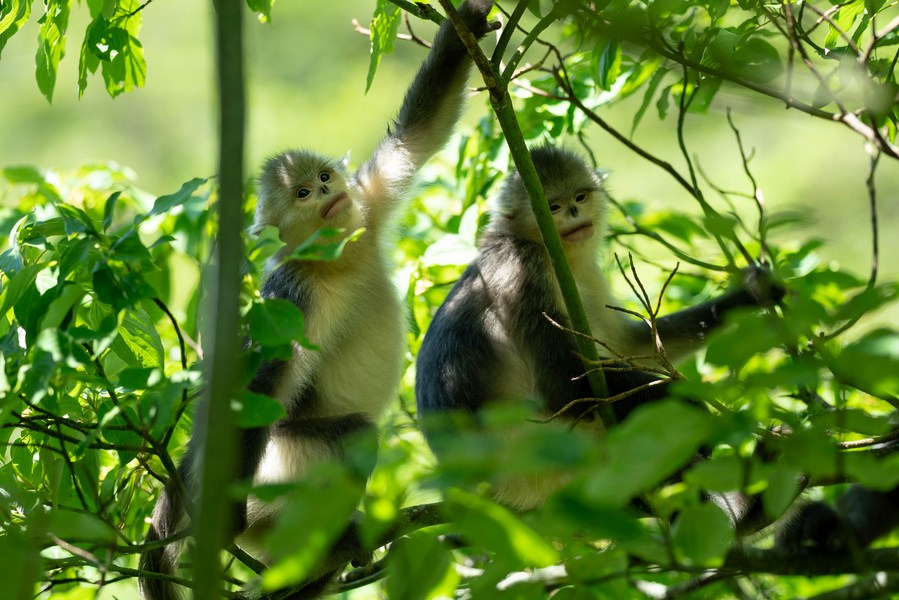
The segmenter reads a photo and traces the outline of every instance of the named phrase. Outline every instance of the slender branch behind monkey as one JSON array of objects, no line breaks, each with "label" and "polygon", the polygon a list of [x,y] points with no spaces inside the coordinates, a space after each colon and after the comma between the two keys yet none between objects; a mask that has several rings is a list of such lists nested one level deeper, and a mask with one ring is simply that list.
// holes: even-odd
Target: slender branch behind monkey
[{"label": "slender branch behind monkey", "polygon": [[[545,194],[524,139],[508,93],[508,81],[498,74],[460,18],[450,0],[440,0],[442,6],[452,20],[460,37],[481,74],[488,89],[492,108],[500,123],[512,156],[528,195],[545,246],[558,282],[568,314],[574,329],[590,335],[590,328],[580,297],[546,201]],[[608,387],[601,372],[593,371],[588,378],[593,394],[597,397],[608,397]],[[590,360],[598,360],[598,353],[595,345],[582,338],[576,338],[579,351]],[[600,409],[601,420],[607,428],[615,423],[615,416],[610,406],[603,405]]]}]

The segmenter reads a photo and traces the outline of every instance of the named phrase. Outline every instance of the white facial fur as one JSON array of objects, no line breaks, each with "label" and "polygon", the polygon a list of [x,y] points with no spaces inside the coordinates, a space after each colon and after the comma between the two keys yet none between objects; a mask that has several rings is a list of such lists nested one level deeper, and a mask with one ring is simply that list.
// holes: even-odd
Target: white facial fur
[{"label": "white facial fur", "polygon": [[346,163],[311,152],[299,150],[289,150],[266,160],[259,179],[259,196],[253,228],[256,233],[267,225],[278,227],[282,239],[289,251],[304,241],[320,227],[353,229],[360,221],[357,198],[358,193],[346,170]]},{"label": "white facial fur", "polygon": [[[601,177],[587,166],[577,155],[561,149],[542,145],[532,150],[531,155],[540,178],[555,225],[567,250],[584,245],[594,247],[603,237],[605,196]],[[493,203],[491,228],[496,231],[537,241],[541,239],[524,185],[518,173],[513,173],[506,180],[499,195]]]}]

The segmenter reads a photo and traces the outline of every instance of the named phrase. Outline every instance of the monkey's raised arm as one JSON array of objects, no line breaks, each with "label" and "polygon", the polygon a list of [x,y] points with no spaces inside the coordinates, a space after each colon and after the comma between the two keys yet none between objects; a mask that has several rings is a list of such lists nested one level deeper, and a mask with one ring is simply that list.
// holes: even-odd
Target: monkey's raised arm
[{"label": "monkey's raised arm", "polygon": [[[364,199],[375,210],[388,209],[404,197],[415,175],[422,165],[447,142],[462,110],[463,96],[471,64],[470,59],[450,20],[446,19],[441,25],[429,53],[405,95],[400,111],[392,129],[357,174],[357,182],[362,189]],[[488,23],[486,18],[493,5],[493,0],[468,0],[459,7],[459,15],[478,39],[499,27],[499,23]]]},{"label": "monkey's raised arm", "polygon": [[[676,362],[705,343],[707,335],[724,323],[725,315],[734,308],[766,306],[773,305],[783,297],[784,289],[775,281],[768,270],[760,268],[749,268],[744,271],[742,284],[737,288],[711,300],[660,318],[656,322],[659,337],[670,359]],[[654,350],[654,342],[648,337],[648,329],[643,322],[630,321],[630,333],[633,343],[632,350],[637,355],[653,354]]]}]

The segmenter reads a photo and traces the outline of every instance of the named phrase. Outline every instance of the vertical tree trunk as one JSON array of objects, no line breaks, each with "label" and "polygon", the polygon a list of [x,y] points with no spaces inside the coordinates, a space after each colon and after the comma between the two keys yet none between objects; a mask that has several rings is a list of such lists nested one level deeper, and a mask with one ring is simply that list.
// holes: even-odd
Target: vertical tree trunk
[{"label": "vertical tree trunk", "polygon": [[238,352],[240,265],[242,254],[241,230],[243,209],[245,100],[244,91],[242,35],[242,0],[214,0],[215,15],[216,57],[219,107],[218,224],[211,303],[213,313],[208,333],[211,351],[206,354],[208,380],[206,410],[196,418],[205,420],[205,439],[201,440],[203,459],[200,495],[195,514],[194,598],[216,599],[221,589],[221,566],[219,555],[230,529],[225,493],[231,482],[235,463],[234,428],[229,404],[238,384]]}]

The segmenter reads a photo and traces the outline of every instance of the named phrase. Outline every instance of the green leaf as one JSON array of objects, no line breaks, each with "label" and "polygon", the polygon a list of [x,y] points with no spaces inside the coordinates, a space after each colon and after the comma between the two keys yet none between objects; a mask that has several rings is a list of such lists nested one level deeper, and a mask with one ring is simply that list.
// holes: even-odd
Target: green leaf
[{"label": "green leaf", "polygon": [[[140,447],[145,444],[144,439],[137,432],[121,427],[128,426],[128,422],[123,416],[118,406],[103,405],[98,412],[100,427],[96,429],[84,440],[83,445],[86,447],[101,435],[108,442],[118,446],[117,453],[121,464],[127,464],[138,455],[131,447]],[[133,422],[138,422],[133,413],[129,412]],[[112,424],[115,428],[106,428]]]},{"label": "green leaf", "polygon": [[69,541],[93,541],[99,543],[114,543],[117,536],[116,530],[107,525],[99,518],[87,512],[76,512],[53,509],[50,513],[48,530],[61,539]]},{"label": "green leaf", "polygon": [[473,241],[469,241],[462,236],[455,234],[446,234],[438,239],[435,243],[428,246],[421,257],[423,267],[450,265],[467,266],[477,255],[477,248]]},{"label": "green leaf", "polygon": [[763,83],[768,83],[780,75],[784,70],[780,55],[775,47],[766,41],[757,37],[753,37],[737,48],[732,58],[734,69],[738,75],[752,81]]},{"label": "green leaf", "polygon": [[685,481],[709,491],[725,492],[740,489],[745,479],[744,476],[746,463],[736,456],[724,456],[704,461],[693,467],[684,476]]},{"label": "green leaf", "polygon": [[508,509],[491,501],[455,488],[447,491],[448,508],[463,535],[486,548],[492,549],[496,555],[496,560],[513,567],[545,567],[556,563],[559,559],[558,551],[539,534],[527,525]]},{"label": "green leaf", "polygon": [[727,214],[714,213],[704,216],[703,221],[705,229],[716,236],[729,237],[733,236],[735,231],[739,224],[738,220],[734,216]]},{"label": "green leaf", "polygon": [[629,560],[627,553],[621,549],[613,546],[598,552],[589,552],[571,559],[566,560],[565,564],[567,573],[573,581],[587,583],[601,580],[607,577],[612,578],[627,571]]},{"label": "green leaf", "polygon": [[642,102],[633,119],[630,134],[632,138],[639,123],[642,119],[653,98],[658,87],[669,71],[663,67],[659,67],[650,80],[643,97]]},{"label": "green leaf", "polygon": [[313,233],[310,237],[296,248],[287,259],[318,261],[325,261],[334,260],[340,257],[346,244],[357,240],[366,231],[363,227],[343,236],[345,229],[320,228]]},{"label": "green leaf", "polygon": [[106,27],[105,39],[109,54],[109,60],[100,60],[102,74],[108,94],[113,97],[144,85],[146,74],[146,65],[141,44],[137,38],[142,22],[139,0],[119,0],[118,12],[129,14],[128,18],[116,20],[124,27]]},{"label": "green leaf", "polygon": [[5,315],[22,297],[25,293],[35,282],[37,276],[47,265],[46,263],[30,265],[23,268],[14,274],[6,283],[0,292],[0,316]]},{"label": "green leaf", "polygon": [[371,42],[370,53],[370,61],[365,90],[369,90],[380,62],[382,55],[391,53],[401,19],[401,9],[387,0],[378,0],[370,25],[370,38]]},{"label": "green leaf", "polygon": [[710,363],[723,366],[727,366],[735,370],[742,368],[746,363],[756,356],[778,347],[784,340],[785,333],[780,330],[778,323],[765,314],[743,312],[729,315],[729,320],[736,323],[735,327],[729,327],[715,332],[711,335],[706,354],[706,358]]},{"label": "green leaf", "polygon": [[[660,483],[695,457],[696,453],[713,429],[712,417],[701,410],[682,402],[668,400],[645,405],[635,411],[624,421],[610,431],[604,450],[606,455],[602,467],[588,477],[585,488],[595,504],[610,507],[624,506],[634,496]],[[671,436],[670,431],[678,431],[678,436]]]},{"label": "green leaf", "polygon": [[241,428],[250,428],[265,427],[286,416],[284,408],[278,401],[271,397],[263,394],[259,394],[244,390],[232,403],[232,409],[236,415],[236,425]]},{"label": "green leaf", "polygon": [[40,531],[40,527],[33,519],[26,533],[20,532],[20,528],[13,526],[4,527],[4,535],[0,537],[0,561],[4,566],[3,584],[4,594],[9,594],[9,598],[23,599],[33,597],[39,574],[43,573],[40,553],[43,547],[34,538],[34,530]]},{"label": "green leaf", "polygon": [[801,473],[795,466],[781,462],[770,466],[767,470],[766,475],[768,485],[762,494],[762,501],[765,512],[770,518],[775,519],[781,516],[792,504],[800,492],[799,481]]},{"label": "green leaf", "polygon": [[827,361],[830,368],[841,381],[873,395],[881,397],[899,397],[899,333],[886,329],[878,329],[867,334],[847,347],[831,360]]},{"label": "green leaf", "polygon": [[831,411],[814,415],[810,422],[820,429],[831,429],[852,432],[870,436],[878,436],[889,432],[892,427],[891,420],[888,415],[878,417],[859,409],[845,409]]},{"label": "green leaf", "polygon": [[320,465],[306,474],[303,481],[295,486],[279,486],[290,492],[284,500],[286,508],[280,511],[271,532],[266,539],[266,548],[278,561],[262,574],[263,591],[275,590],[304,580],[310,571],[330,550],[332,545],[344,531],[363,493],[364,484],[347,474],[346,470],[337,465]]},{"label": "green leaf", "polygon": [[63,280],[70,276],[73,272],[80,270],[80,273],[88,273],[93,270],[92,257],[91,251],[95,248],[96,240],[84,237],[80,237],[62,242],[58,245],[59,255],[59,280]]},{"label": "green leaf", "polygon": [[703,114],[707,112],[709,106],[716,95],[722,84],[722,79],[713,77],[704,77],[698,84],[690,102],[689,111],[695,113]]},{"label": "green leaf", "polygon": [[185,203],[193,197],[198,188],[207,182],[207,178],[195,178],[183,184],[178,191],[172,194],[161,196],[155,200],[153,207],[146,217],[154,216],[168,213],[172,209]]},{"label": "green leaf", "polygon": [[673,85],[664,87],[656,103],[656,107],[660,121],[666,118],[670,100],[670,96]]},{"label": "green leaf", "polygon": [[50,303],[49,307],[40,324],[41,329],[52,328],[59,328],[63,323],[80,304],[86,293],[85,289],[79,284],[67,282],[62,285],[62,289],[54,300]]},{"label": "green leaf", "polygon": [[734,532],[727,515],[718,507],[709,503],[685,508],[678,516],[672,528],[672,535],[675,546],[685,558],[687,563],[692,565],[713,566],[720,565],[734,538]]},{"label": "green leaf", "polygon": [[621,73],[621,63],[622,59],[620,45],[614,40],[608,40],[599,57],[599,69],[597,82],[602,89],[606,90],[610,90]]},{"label": "green leaf", "polygon": [[294,304],[286,300],[278,298],[270,298],[253,304],[248,313],[247,318],[250,330],[250,337],[257,343],[264,346],[275,346],[288,344],[295,341],[307,348],[316,348],[305,336],[305,320],[302,311]]},{"label": "green leaf", "polygon": [[39,89],[49,102],[52,102],[59,62],[65,53],[65,39],[71,4],[71,0],[48,0],[45,13],[40,21],[39,40],[38,50],[36,58],[36,77]]},{"label": "green leaf", "polygon": [[867,314],[899,299],[899,283],[891,282],[870,288],[866,288],[854,296],[847,302],[840,304],[835,315],[836,320],[850,320]]},{"label": "green leaf", "polygon": [[87,26],[79,57],[78,77],[79,99],[82,98],[87,86],[87,78],[88,72],[95,73],[100,63],[100,57],[103,53],[102,49],[106,47],[105,43],[107,22],[103,16],[98,14],[91,23]]},{"label": "green leaf", "polygon": [[135,368],[160,367],[164,365],[164,351],[161,339],[150,316],[139,306],[125,312],[123,321],[118,328],[118,335],[109,348],[130,367]]},{"label": "green leaf", "polygon": [[647,214],[640,220],[642,225],[653,231],[657,231],[669,234],[685,242],[691,242],[694,238],[703,236],[705,231],[696,221],[695,217],[668,211],[660,211]]},{"label": "green leaf", "polygon": [[65,227],[65,233],[68,235],[83,233],[97,233],[92,220],[83,209],[67,204],[57,204],[55,207],[62,217]]},{"label": "green leaf", "polygon": [[412,600],[436,598],[452,598],[458,576],[450,567],[451,563],[448,547],[433,536],[418,531],[409,536],[401,538],[391,546],[389,556],[390,572],[403,575],[388,577],[386,582],[387,596],[393,600]]},{"label": "green leaf", "polygon": [[845,469],[851,478],[867,488],[879,491],[889,492],[899,485],[899,455],[892,455],[881,458],[873,456],[869,453],[861,452],[851,452],[844,455],[846,461]]},{"label": "green leaf", "polygon": [[0,56],[9,39],[15,34],[28,19],[30,15],[32,0],[9,0],[0,4]]},{"label": "green leaf", "polygon": [[104,216],[102,224],[103,230],[105,233],[112,224],[116,204],[121,194],[121,191],[116,191],[108,197],[104,205]]},{"label": "green leaf", "polygon": [[260,23],[271,23],[271,11],[275,0],[246,0],[247,4],[251,11],[255,12]]},{"label": "green leaf", "polygon": [[116,260],[121,261],[130,265],[132,269],[140,269],[142,275],[155,268],[150,252],[142,243],[137,229],[133,228],[127,231],[123,236],[115,240],[110,247],[110,250]]},{"label": "green leaf", "polygon": [[844,5],[834,14],[832,19],[833,23],[828,23],[829,30],[824,42],[824,47],[828,49],[834,49],[841,40],[845,43],[843,33],[849,34],[857,18],[866,11],[865,0],[854,0]]},{"label": "green leaf", "polygon": [[27,166],[15,166],[11,167],[7,167],[3,169],[3,177],[11,183],[25,183],[40,184],[45,182],[44,174],[39,170],[33,167]]},{"label": "green leaf", "polygon": [[23,366],[22,370],[19,374],[21,385],[20,392],[30,399],[28,400],[35,404],[39,404],[48,396],[51,378],[57,370],[57,364],[52,355],[46,352],[37,352],[35,358],[30,364]]}]

